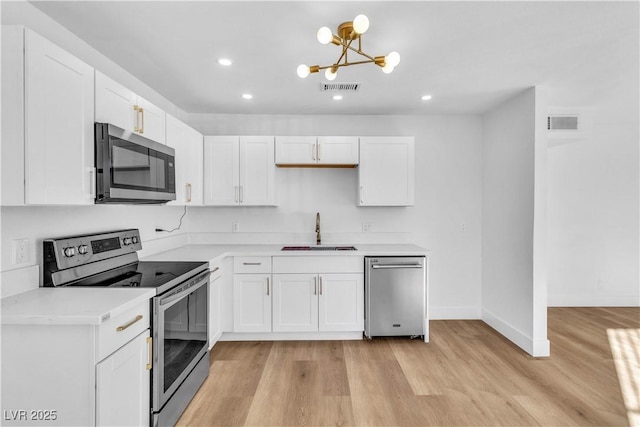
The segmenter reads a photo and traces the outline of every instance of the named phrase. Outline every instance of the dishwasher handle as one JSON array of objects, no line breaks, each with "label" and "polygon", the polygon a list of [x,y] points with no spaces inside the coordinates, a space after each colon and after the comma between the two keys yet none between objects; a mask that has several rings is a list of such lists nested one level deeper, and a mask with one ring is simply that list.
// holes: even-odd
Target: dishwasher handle
[{"label": "dishwasher handle", "polygon": [[374,269],[400,269],[413,268],[420,269],[422,268],[422,264],[417,263],[419,264],[375,264],[371,266]]}]

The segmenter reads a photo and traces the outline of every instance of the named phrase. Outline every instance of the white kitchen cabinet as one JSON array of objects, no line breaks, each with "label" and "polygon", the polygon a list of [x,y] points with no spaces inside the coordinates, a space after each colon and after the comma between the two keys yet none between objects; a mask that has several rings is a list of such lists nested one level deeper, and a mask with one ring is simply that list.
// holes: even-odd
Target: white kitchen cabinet
[{"label": "white kitchen cabinet", "polygon": [[[57,323],[60,319],[55,315],[46,315],[51,324],[11,323],[2,323],[2,408],[18,410],[27,410],[26,421],[20,421],[19,425],[53,425],[64,426],[149,425],[150,373],[152,358],[152,344],[149,331],[150,323],[150,304],[147,298],[127,308],[104,314],[100,324],[83,324],[76,321],[77,316],[69,317],[68,322]],[[46,309],[30,303],[29,308],[35,310],[30,318],[35,320],[46,317],[40,312]],[[51,309],[55,314],[60,312],[59,307]],[[38,347],[43,351],[33,351]]]},{"label": "white kitchen cabinet", "polygon": [[278,136],[276,139],[276,164],[280,166],[356,166],[359,162],[359,138],[351,136],[324,136],[320,137],[300,136]]},{"label": "white kitchen cabinet", "polygon": [[94,142],[93,128],[94,106],[93,87],[94,83],[93,68],[34,32],[19,26],[2,26],[2,205],[66,205],[93,204],[95,195]]},{"label": "white kitchen cabinet", "polygon": [[167,145],[175,149],[176,200],[168,203],[170,205],[186,205],[190,206],[203,204],[203,135],[174,117],[166,115],[166,141]]},{"label": "white kitchen cabinet", "polygon": [[271,332],[272,328],[271,321],[271,275],[268,273],[264,274],[234,274],[234,332]]},{"label": "white kitchen cabinet", "polygon": [[273,137],[265,136],[205,136],[204,141],[204,204],[219,206],[275,206],[275,182],[274,141]]},{"label": "white kitchen cabinet", "polygon": [[150,361],[148,356],[150,335],[148,329],[96,365],[96,426],[148,425],[149,421],[150,395],[150,376],[146,366]]},{"label": "white kitchen cabinet", "polygon": [[307,331],[364,331],[364,285],[362,257],[345,256],[284,257],[273,257],[273,327],[274,331],[290,332]]},{"label": "white kitchen cabinet", "polygon": [[319,312],[318,330],[323,331],[357,331],[364,330],[364,279],[362,274],[352,273],[346,274],[323,274],[320,276],[319,303],[318,314]]},{"label": "white kitchen cabinet", "polygon": [[221,298],[225,279],[223,262],[217,261],[211,261],[210,264],[209,302],[209,350],[213,347],[222,334]]},{"label": "white kitchen cabinet", "polygon": [[109,123],[121,128],[132,131],[145,137],[160,143],[166,143],[166,116],[164,111],[127,88],[98,71],[95,71],[95,122]]},{"label": "white kitchen cabinet", "polygon": [[275,274],[273,277],[273,332],[293,332],[318,331],[318,276],[314,274]]},{"label": "white kitchen cabinet", "polygon": [[360,164],[358,170],[357,206],[414,206],[414,189],[415,183],[414,162],[414,137],[360,137]]}]

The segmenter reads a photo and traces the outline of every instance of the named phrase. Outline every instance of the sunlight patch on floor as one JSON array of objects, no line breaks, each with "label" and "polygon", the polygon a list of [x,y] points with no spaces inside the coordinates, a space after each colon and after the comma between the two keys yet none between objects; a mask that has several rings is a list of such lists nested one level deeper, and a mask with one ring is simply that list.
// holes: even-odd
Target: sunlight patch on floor
[{"label": "sunlight patch on floor", "polygon": [[628,416],[630,426],[640,427],[640,329],[608,329],[607,332],[620,386]]}]

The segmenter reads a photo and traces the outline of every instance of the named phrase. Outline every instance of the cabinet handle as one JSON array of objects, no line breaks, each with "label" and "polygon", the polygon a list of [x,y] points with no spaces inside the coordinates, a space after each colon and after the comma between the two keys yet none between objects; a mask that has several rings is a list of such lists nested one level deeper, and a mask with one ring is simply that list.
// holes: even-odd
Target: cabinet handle
[{"label": "cabinet handle", "polygon": [[239,200],[239,186],[234,186],[235,196],[234,202],[235,200],[236,204]]},{"label": "cabinet handle", "polygon": [[260,262],[243,262],[243,265],[248,266],[257,266],[263,264]]},{"label": "cabinet handle", "polygon": [[243,203],[243,186],[239,186],[240,192],[240,203]]},{"label": "cabinet handle", "polygon": [[152,337],[147,337],[146,339],[148,346],[148,364],[147,362],[146,367],[147,371],[152,369],[153,357],[153,347],[152,343],[153,341]]},{"label": "cabinet handle", "polygon": [[323,283],[322,276],[319,277],[320,287],[320,296],[324,295],[323,294]]},{"label": "cabinet handle", "polygon": [[141,315],[137,315],[132,321],[124,325],[117,327],[116,330],[117,331],[119,332],[124,330],[128,328],[143,318],[143,316]]},{"label": "cabinet handle", "polygon": [[316,145],[315,142],[312,146],[312,160],[316,161]]},{"label": "cabinet handle", "polygon": [[218,271],[219,271],[220,267],[215,267],[214,269],[210,271],[210,274],[212,274]]},{"label": "cabinet handle", "polygon": [[317,143],[317,151],[318,149],[317,160],[320,161],[321,161],[322,151],[322,145],[323,144]]},{"label": "cabinet handle", "polygon": [[364,203],[364,190],[363,186],[360,186],[360,203]]},{"label": "cabinet handle", "polygon": [[186,186],[186,202],[191,202],[192,195],[191,192],[192,187],[190,183],[187,183]]},{"label": "cabinet handle", "polygon": [[91,199],[94,199],[96,194],[96,170],[93,166],[88,168],[89,176],[89,186],[90,190],[89,195]]},{"label": "cabinet handle", "polygon": [[270,294],[270,280],[268,276],[267,278],[267,296],[271,295]]},{"label": "cabinet handle", "polygon": [[134,128],[134,132],[139,132],[139,128],[138,124],[139,120],[139,108],[137,105],[133,105],[133,109],[135,112],[135,119]]},{"label": "cabinet handle", "polygon": [[317,277],[314,277],[314,295],[317,295]]},{"label": "cabinet handle", "polygon": [[139,107],[139,113],[140,113],[142,118],[141,122],[141,126],[139,130],[139,133],[142,134],[144,133],[144,109],[141,107]]}]

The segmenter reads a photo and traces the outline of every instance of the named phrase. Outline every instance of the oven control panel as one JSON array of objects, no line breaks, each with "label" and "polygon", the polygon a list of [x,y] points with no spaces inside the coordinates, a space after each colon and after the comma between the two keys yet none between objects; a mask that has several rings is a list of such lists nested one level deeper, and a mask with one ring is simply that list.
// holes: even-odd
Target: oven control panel
[{"label": "oven control panel", "polygon": [[138,229],[127,229],[99,234],[74,236],[56,239],[48,239],[43,242],[44,248],[44,260],[45,264],[55,263],[58,270],[81,266],[81,265],[135,252],[142,249],[140,235]]}]

